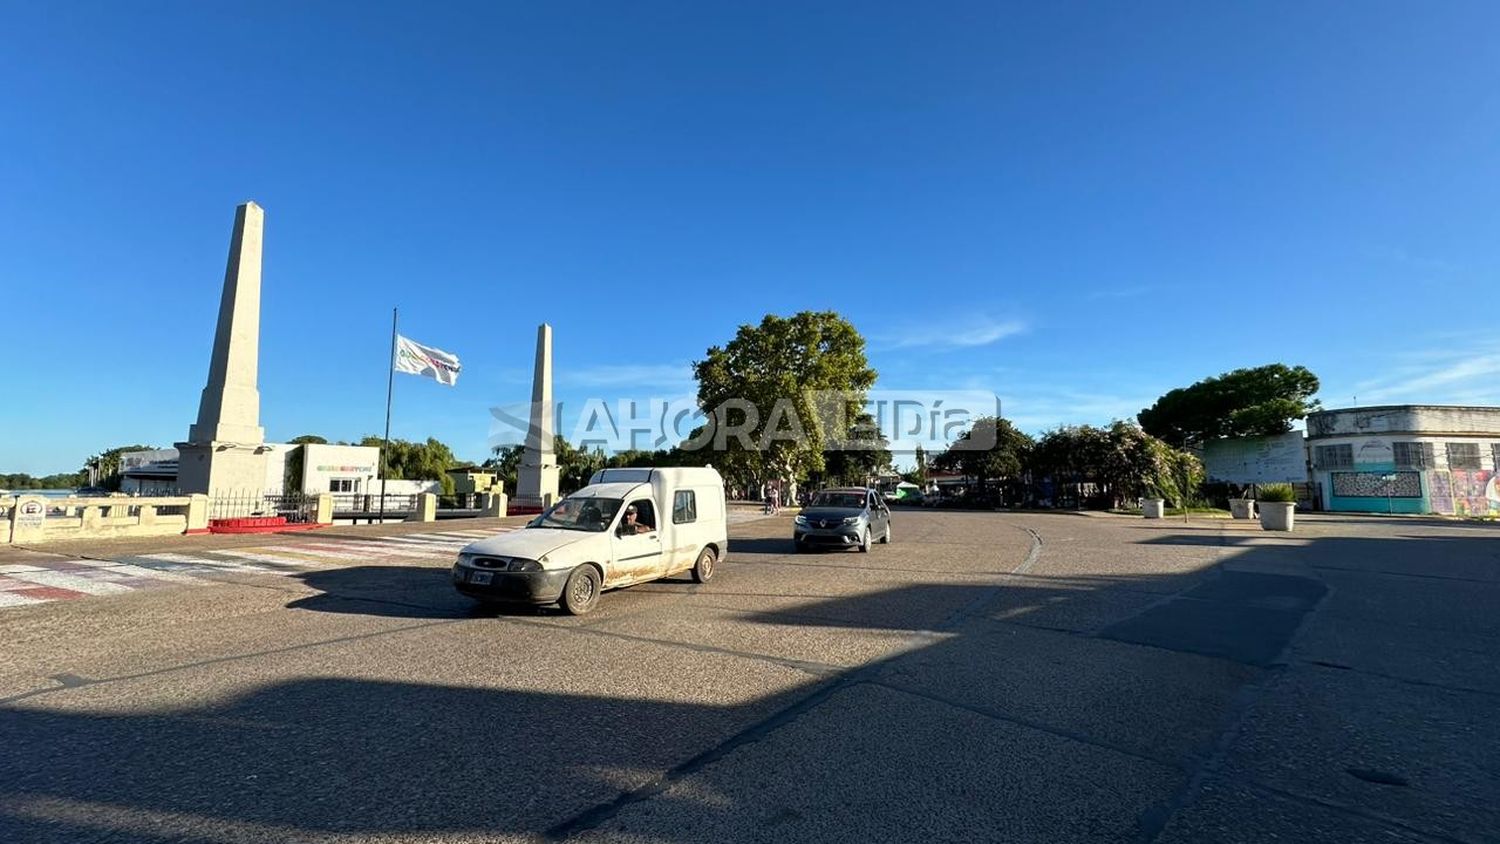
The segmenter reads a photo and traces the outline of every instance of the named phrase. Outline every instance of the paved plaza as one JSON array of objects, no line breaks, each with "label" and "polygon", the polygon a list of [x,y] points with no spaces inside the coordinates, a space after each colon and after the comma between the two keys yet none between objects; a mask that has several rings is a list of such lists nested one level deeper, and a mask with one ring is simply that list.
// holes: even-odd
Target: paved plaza
[{"label": "paved plaza", "polygon": [[1227,520],[1151,521],[1110,516],[896,511],[894,543],[868,553],[793,554],[789,517],[737,517],[728,558],[708,585],[673,579],[606,594],[594,614],[574,619],[550,609],[481,610],[451,589],[446,567],[468,537],[518,527],[519,520],[335,529],[302,535],[146,540],[6,553],[0,560],[0,842],[489,841],[1232,841],[1500,841],[1500,526],[1422,520],[1303,516],[1290,536]]}]

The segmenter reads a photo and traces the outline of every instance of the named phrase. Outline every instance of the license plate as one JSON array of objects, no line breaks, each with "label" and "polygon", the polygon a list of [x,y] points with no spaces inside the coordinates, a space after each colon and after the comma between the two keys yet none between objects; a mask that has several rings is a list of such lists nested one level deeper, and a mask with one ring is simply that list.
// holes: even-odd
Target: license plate
[{"label": "license plate", "polygon": [[476,585],[487,585],[491,584],[493,577],[493,573],[487,572],[474,571],[470,575],[469,583]]}]

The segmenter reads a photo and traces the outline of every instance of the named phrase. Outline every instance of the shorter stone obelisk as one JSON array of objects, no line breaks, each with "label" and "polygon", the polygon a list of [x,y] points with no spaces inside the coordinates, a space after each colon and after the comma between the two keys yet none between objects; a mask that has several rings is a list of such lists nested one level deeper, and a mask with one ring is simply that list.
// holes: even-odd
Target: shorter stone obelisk
[{"label": "shorter stone obelisk", "polygon": [[552,330],[550,325],[543,323],[538,329],[530,418],[526,442],[518,474],[516,495],[518,504],[547,507],[557,499],[559,486],[559,470],[554,452],[555,423],[552,396]]},{"label": "shorter stone obelisk", "polygon": [[264,211],[252,201],[237,208],[227,264],[210,367],[196,422],[190,426],[187,442],[178,443],[179,457],[178,485],[182,493],[263,493],[267,486],[267,463],[264,453],[264,430],[259,423],[258,364],[259,322]]}]

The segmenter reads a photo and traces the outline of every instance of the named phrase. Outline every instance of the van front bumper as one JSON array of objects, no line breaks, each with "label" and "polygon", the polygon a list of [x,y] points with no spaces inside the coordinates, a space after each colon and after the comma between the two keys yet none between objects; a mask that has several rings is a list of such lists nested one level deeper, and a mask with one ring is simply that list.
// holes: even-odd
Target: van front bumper
[{"label": "van front bumper", "polygon": [[470,597],[484,600],[542,604],[554,603],[560,600],[570,571],[560,570],[529,572],[509,572],[458,565],[454,565],[452,571],[453,584],[458,591]]}]

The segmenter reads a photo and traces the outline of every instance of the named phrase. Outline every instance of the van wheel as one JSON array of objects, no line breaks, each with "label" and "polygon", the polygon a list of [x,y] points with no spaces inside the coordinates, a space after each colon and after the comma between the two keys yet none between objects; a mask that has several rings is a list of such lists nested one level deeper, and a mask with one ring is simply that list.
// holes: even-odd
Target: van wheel
[{"label": "van wheel", "polygon": [[570,615],[582,615],[588,613],[596,606],[600,592],[600,582],[598,573],[592,566],[584,564],[578,567],[572,572],[566,582],[560,602],[561,607]]},{"label": "van wheel", "polygon": [[705,547],[698,558],[692,570],[693,580],[698,583],[708,582],[713,577],[716,560],[716,556],[713,550]]}]

